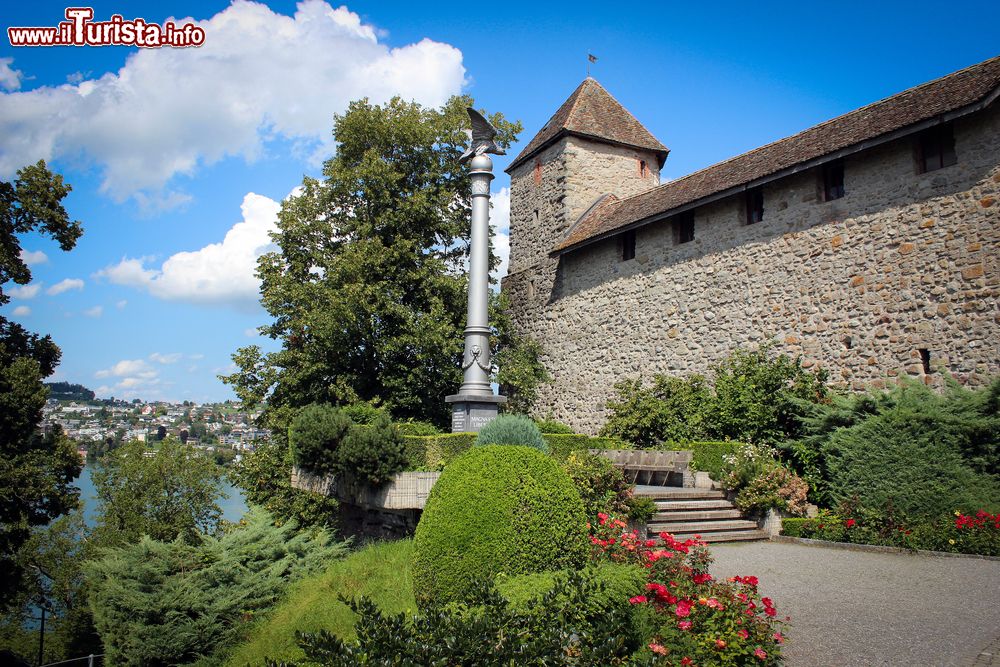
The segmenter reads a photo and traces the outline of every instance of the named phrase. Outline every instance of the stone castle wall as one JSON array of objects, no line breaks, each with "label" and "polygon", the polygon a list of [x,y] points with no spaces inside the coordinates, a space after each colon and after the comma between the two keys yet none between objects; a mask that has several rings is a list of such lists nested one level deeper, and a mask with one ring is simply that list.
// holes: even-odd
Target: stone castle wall
[{"label": "stone castle wall", "polygon": [[[608,239],[553,260],[545,256],[575,218],[544,231],[513,224],[521,208],[536,206],[524,193],[532,177],[531,168],[512,174],[511,274],[503,281],[521,331],[540,342],[552,381],[542,388],[535,412],[553,416],[583,432],[596,432],[606,419],[605,404],[618,380],[629,377],[705,372],[735,348],[775,339],[780,351],[803,356],[805,365],[825,367],[836,385],[857,390],[905,375],[938,382],[941,375],[925,376],[920,350],[930,353],[930,366],[974,385],[1000,373],[1000,104],[953,123],[958,164],[924,174],[916,173],[912,138],[903,138],[845,158],[845,197],[829,202],[820,201],[817,170],[806,171],[764,186],[764,219],[755,225],[745,225],[742,197],[731,197],[696,209],[694,242],[678,244],[670,220],[638,229],[635,260],[622,261],[618,239]],[[597,185],[606,179],[604,172],[569,171],[567,160],[556,178]],[[542,184],[550,199],[558,199],[559,181]]]}]

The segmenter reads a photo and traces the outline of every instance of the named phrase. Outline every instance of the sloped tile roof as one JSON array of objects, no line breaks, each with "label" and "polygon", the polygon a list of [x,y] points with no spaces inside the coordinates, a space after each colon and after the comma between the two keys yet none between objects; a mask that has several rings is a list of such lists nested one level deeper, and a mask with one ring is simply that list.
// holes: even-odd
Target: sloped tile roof
[{"label": "sloped tile roof", "polygon": [[900,93],[820,124],[796,134],[701,170],[643,193],[589,210],[572,227],[565,238],[553,248],[552,253],[557,254],[594,241],[624,227],[635,226],[648,219],[659,219],[682,207],[687,207],[719,193],[751,183],[794,167],[936,118],[981,102],[1000,86],[1000,56]]},{"label": "sloped tile roof", "polygon": [[656,152],[661,166],[669,151],[629,112],[594,79],[588,77],[577,88],[514,160],[505,171],[509,172],[521,163],[565,135],[575,135],[620,145],[646,149]]}]

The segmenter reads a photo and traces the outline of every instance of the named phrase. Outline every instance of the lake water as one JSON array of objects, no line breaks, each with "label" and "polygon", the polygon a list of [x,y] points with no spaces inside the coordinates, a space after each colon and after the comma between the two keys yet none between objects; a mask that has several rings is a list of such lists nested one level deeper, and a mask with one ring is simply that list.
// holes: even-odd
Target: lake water
[{"label": "lake water", "polygon": [[[217,501],[223,511],[223,519],[233,522],[239,521],[247,510],[247,504],[241,489],[232,485],[226,477],[220,483],[220,488],[228,497]],[[80,476],[76,481],[76,485],[81,491],[80,499],[83,505],[85,522],[90,526],[96,525],[97,509],[96,491],[91,478],[91,466],[85,466]]]}]

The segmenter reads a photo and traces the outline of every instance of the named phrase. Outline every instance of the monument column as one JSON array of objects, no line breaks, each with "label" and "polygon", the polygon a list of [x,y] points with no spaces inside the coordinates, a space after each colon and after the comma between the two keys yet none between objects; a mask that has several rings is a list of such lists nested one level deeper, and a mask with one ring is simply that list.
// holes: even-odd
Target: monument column
[{"label": "monument column", "polygon": [[[463,383],[456,394],[447,396],[445,400],[452,406],[452,432],[477,432],[496,417],[499,405],[506,403],[506,397],[493,394],[490,382],[491,359],[488,314],[489,292],[489,228],[490,184],[494,177],[492,160],[486,153],[493,144],[490,134],[489,145],[477,147],[477,121],[483,117],[470,110],[473,121],[473,138],[471,168],[472,211],[467,311],[467,324],[464,332],[465,346],[462,365]],[[490,131],[496,132],[487,124]]]}]

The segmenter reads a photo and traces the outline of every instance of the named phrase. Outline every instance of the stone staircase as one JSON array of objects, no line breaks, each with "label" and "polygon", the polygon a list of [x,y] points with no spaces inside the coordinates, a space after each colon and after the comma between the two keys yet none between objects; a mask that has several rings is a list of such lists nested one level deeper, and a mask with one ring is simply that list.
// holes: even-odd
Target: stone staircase
[{"label": "stone staircase", "polygon": [[727,500],[723,491],[711,489],[637,485],[634,495],[647,496],[653,499],[657,507],[657,512],[647,526],[649,537],[656,537],[662,532],[672,533],[679,541],[699,535],[705,542],[721,542],[763,540],[769,539],[767,533],[759,529],[755,521],[744,520],[742,513]]}]

